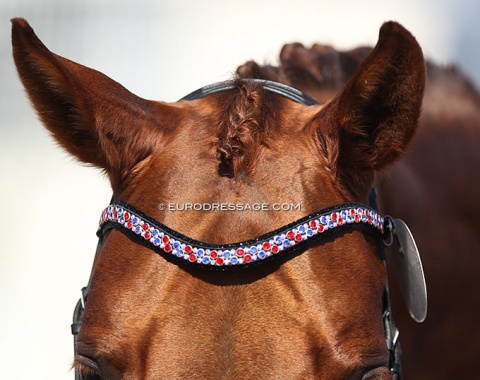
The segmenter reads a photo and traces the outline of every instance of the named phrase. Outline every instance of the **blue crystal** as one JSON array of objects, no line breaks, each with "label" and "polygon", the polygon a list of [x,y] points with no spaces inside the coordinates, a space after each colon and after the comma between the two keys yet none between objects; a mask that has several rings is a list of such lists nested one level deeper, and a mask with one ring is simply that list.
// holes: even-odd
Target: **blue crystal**
[{"label": "blue crystal", "polygon": [[283,242],[283,246],[285,247],[289,247],[290,245],[290,241],[287,239],[286,238]]},{"label": "blue crystal", "polygon": [[182,246],[181,245],[178,241],[174,241],[176,242],[173,242],[173,248],[178,249]]},{"label": "blue crystal", "polygon": [[197,256],[199,257],[203,257],[205,252],[204,251],[203,249],[198,249],[196,253]]},{"label": "blue crystal", "polygon": [[134,231],[136,234],[140,234],[142,229],[141,228],[140,226],[136,226],[134,230]]},{"label": "blue crystal", "polygon": [[224,251],[223,254],[224,259],[229,259],[231,255],[229,251]]},{"label": "blue crystal", "polygon": [[210,264],[210,260],[209,257],[205,256],[202,260],[203,264]]},{"label": "blue crystal", "polygon": [[325,225],[326,224],[328,223],[328,220],[327,216],[321,216],[320,218],[320,222]]},{"label": "blue crystal", "polygon": [[234,257],[231,257],[230,263],[234,265],[238,263],[238,258],[236,256],[232,256]]},{"label": "blue crystal", "polygon": [[176,253],[176,254],[178,257],[182,257],[184,253],[185,252],[181,249],[178,249]]},{"label": "blue crystal", "polygon": [[258,254],[258,258],[263,259],[266,257],[266,253],[264,251],[260,251]]},{"label": "blue crystal", "polygon": [[311,229],[307,229],[306,233],[307,233],[308,236],[313,236],[313,230]]},{"label": "blue crystal", "polygon": [[329,221],[328,226],[330,229],[335,227],[335,222],[333,221]]},{"label": "blue crystal", "polygon": [[154,238],[153,243],[155,246],[159,246],[161,244],[161,240],[158,238]]},{"label": "blue crystal", "polygon": [[257,247],[253,246],[254,247],[250,247],[250,253],[252,254],[256,254],[258,251]]},{"label": "blue crystal", "polygon": [[302,225],[298,227],[298,232],[302,234],[304,234],[306,230],[305,226]]},{"label": "blue crystal", "polygon": [[275,236],[274,239],[275,243],[278,245],[282,244],[282,240],[281,236]]}]

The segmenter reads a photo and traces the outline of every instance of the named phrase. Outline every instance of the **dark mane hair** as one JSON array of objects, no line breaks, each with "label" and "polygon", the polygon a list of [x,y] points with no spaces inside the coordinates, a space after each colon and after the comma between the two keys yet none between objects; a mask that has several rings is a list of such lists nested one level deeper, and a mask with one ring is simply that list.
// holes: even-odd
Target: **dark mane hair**
[{"label": "dark mane hair", "polygon": [[[283,46],[280,54],[278,66],[268,65],[261,66],[253,61],[247,62],[237,69],[237,75],[242,78],[266,79],[288,84],[310,94],[319,89],[333,94],[339,91],[348,79],[373,49],[369,47],[359,47],[349,51],[339,51],[328,45],[315,44],[309,48],[300,43],[292,43]],[[331,99],[328,95],[317,100],[322,102]]]},{"label": "dark mane hair", "polygon": [[[283,46],[280,53],[278,65],[260,65],[253,61],[248,61],[237,68],[237,75],[242,78],[265,79],[284,83],[297,88],[312,96],[322,103],[329,101],[334,95],[342,89],[346,82],[372,50],[372,47],[360,47],[345,51],[337,50],[328,45],[315,44],[310,47],[306,47],[300,43],[291,43]],[[462,96],[467,96],[480,102],[480,96],[478,90],[470,80],[458,67],[450,65],[444,66],[436,64],[430,61],[426,61],[427,68],[426,97],[430,91],[438,91],[438,86],[444,86],[444,91],[449,93],[453,91]]]}]

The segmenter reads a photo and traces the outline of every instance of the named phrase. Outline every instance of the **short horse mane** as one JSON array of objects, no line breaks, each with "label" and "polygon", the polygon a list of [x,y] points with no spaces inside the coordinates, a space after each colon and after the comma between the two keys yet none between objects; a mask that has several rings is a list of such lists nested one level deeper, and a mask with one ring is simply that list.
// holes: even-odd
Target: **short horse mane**
[{"label": "short horse mane", "polygon": [[[330,100],[332,96],[342,89],[346,82],[372,50],[371,47],[358,47],[351,50],[341,51],[327,45],[315,44],[310,47],[306,47],[300,43],[292,43],[283,46],[280,55],[278,65],[260,65],[253,61],[246,62],[237,69],[237,75],[242,78],[266,79],[287,84],[302,90],[322,103]],[[431,61],[426,60],[427,74],[426,90],[437,90],[439,85],[449,85],[449,92],[453,89],[479,102],[480,98],[478,89],[466,75],[455,65],[439,65]]]}]

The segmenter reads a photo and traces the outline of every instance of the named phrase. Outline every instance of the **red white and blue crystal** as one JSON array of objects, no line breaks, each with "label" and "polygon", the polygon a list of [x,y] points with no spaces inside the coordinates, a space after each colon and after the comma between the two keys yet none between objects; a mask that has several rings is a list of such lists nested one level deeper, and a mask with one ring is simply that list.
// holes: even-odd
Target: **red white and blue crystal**
[{"label": "red white and blue crystal", "polygon": [[163,229],[160,223],[149,222],[144,218],[139,216],[126,205],[120,205],[112,204],[103,211],[100,220],[100,230],[106,223],[112,223],[117,227],[123,228],[134,233],[156,248],[161,250],[169,255],[175,256],[188,262],[206,266],[222,267],[227,266],[241,266],[267,259],[310,239],[314,239],[327,231],[337,229],[347,224],[366,225],[383,234],[384,224],[383,218],[371,208],[363,207],[346,207],[320,215],[316,212],[315,217],[301,219],[302,221],[292,225],[288,228],[280,229],[274,234],[265,234],[266,239],[259,238],[237,243],[225,245],[218,245],[200,242],[189,238],[182,239],[183,235],[175,232],[167,233],[168,228]]}]

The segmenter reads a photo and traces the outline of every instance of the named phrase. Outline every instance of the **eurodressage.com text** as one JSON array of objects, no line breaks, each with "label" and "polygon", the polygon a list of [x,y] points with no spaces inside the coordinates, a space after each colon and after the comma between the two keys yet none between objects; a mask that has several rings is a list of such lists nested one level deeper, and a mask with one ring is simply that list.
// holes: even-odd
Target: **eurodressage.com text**
[{"label": "eurodressage.com text", "polygon": [[301,211],[301,203],[294,204],[290,203],[272,203],[274,204],[266,203],[169,203],[165,204],[160,204],[158,209],[169,211]]}]

